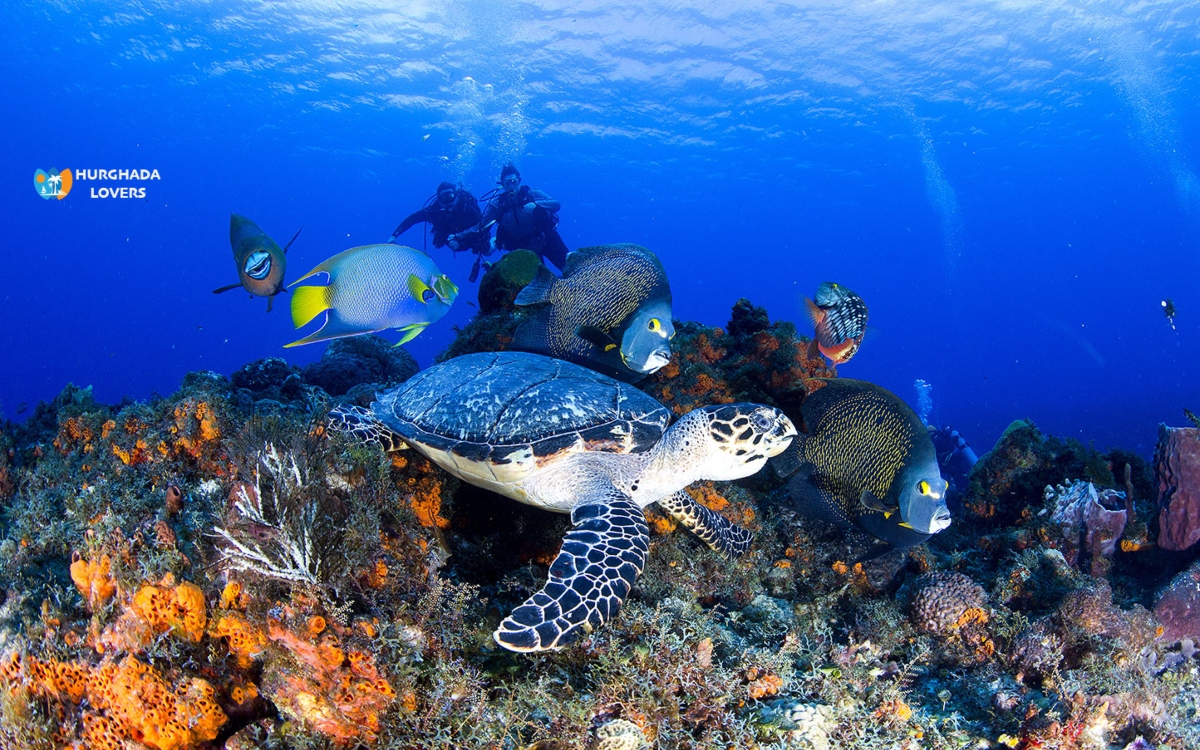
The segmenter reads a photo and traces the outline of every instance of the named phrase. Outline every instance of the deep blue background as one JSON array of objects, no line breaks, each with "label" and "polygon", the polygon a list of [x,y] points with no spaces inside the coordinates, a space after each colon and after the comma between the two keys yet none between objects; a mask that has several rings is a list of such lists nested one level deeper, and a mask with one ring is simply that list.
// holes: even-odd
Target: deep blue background
[{"label": "deep blue background", "polygon": [[[210,290],[237,280],[227,237],[230,211],[250,216],[281,244],[305,227],[289,257],[289,280],[347,247],[380,241],[444,179],[460,179],[478,195],[493,186],[500,165],[512,157],[528,182],[563,202],[561,231],[569,246],[636,241],[658,252],[672,280],[676,317],[723,325],[740,296],[809,331],[800,302],[823,280],[839,281],[865,297],[876,333],[840,374],[877,381],[911,401],[917,376],[933,382],[937,415],[985,450],[1013,418],[1030,417],[1046,432],[1151,452],[1158,421],[1179,425],[1184,405],[1200,411],[1200,240],[1200,65],[1197,3],[1050,5],[1035,12],[967,2],[865,11],[854,5],[761,3],[739,13],[687,6],[454,3],[435,7],[231,3],[184,6],[6,3],[0,162],[0,225],[5,281],[0,297],[0,415],[53,396],[69,381],[92,385],[101,401],[171,392],[190,369],[230,372],[262,356],[281,356],[302,364],[320,358],[320,344],[286,352],[280,346],[296,338],[283,296],[268,316],[264,300]],[[62,201],[43,201],[32,189],[37,168],[155,168],[146,200],[92,200],[83,181]],[[435,260],[465,289],[455,311],[407,347],[426,365],[473,312],[468,259],[434,251]],[[1170,296],[1179,308],[1178,331],[1168,327],[1159,303]],[[423,246],[415,229],[402,240]]]}]

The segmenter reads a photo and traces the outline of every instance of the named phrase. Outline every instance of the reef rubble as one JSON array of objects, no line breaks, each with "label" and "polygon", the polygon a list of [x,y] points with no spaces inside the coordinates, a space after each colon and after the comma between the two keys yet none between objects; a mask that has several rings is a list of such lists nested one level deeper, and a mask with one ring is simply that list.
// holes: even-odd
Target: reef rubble
[{"label": "reef rubble", "polygon": [[[489,635],[504,614],[542,584],[568,519],[512,502],[449,478],[412,450],[388,455],[329,432],[323,417],[338,399],[362,404],[416,367],[380,339],[330,345],[323,362],[302,369],[272,357],[230,374],[191,373],[176,393],[144,403],[100,404],[87,388],[69,387],[23,422],[0,425],[0,748],[512,748],[1092,748],[1200,748],[1199,546],[1175,535],[1173,503],[1200,495],[1187,474],[1171,468],[1175,488],[1164,503],[1152,464],[1133,454],[1045,436],[1030,421],[1017,420],[975,467],[953,525],[922,546],[855,563],[868,540],[798,514],[770,470],[740,482],[702,482],[688,489],[700,503],[757,532],[753,548],[739,560],[724,560],[650,508],[652,555],[618,617],[565,650],[530,657],[498,649]],[[723,328],[679,320],[673,362],[640,385],[678,414],[707,403],[754,399],[795,414],[809,378],[837,376],[793,327],[742,299]],[[462,331],[446,355],[506,347],[513,327],[512,293],[528,270],[513,253],[487,285],[487,307]]]}]

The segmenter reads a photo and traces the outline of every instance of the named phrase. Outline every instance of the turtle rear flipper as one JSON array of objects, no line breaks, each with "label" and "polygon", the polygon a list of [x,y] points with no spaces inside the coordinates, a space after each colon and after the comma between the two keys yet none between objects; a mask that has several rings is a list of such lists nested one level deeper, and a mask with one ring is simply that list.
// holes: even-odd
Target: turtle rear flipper
[{"label": "turtle rear flipper", "polygon": [[390,429],[376,418],[370,410],[347,404],[340,404],[329,412],[327,421],[331,431],[346,434],[358,442],[379,444],[386,452],[390,452],[407,449],[407,444],[399,434]]},{"label": "turtle rear flipper", "polygon": [[613,617],[643,570],[649,546],[649,534],[643,511],[625,495],[614,488],[608,488],[606,497],[575,507],[572,513],[573,527],[565,537],[559,553],[549,570],[549,577],[544,587],[511,613],[493,634],[496,642],[508,650],[523,652],[556,649],[569,644]]},{"label": "turtle rear flipper", "polygon": [[697,502],[683,489],[664,499],[659,500],[658,504],[680,523],[691,531],[713,550],[734,557],[740,556],[748,550],[753,540],[753,533],[733,523],[721,515]]}]

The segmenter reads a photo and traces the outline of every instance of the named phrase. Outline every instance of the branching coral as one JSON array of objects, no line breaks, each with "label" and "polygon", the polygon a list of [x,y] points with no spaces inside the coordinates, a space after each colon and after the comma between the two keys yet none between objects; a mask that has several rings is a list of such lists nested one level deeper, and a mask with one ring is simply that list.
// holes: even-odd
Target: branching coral
[{"label": "branching coral", "polygon": [[318,509],[315,503],[296,502],[308,480],[294,456],[282,453],[273,445],[266,445],[258,454],[258,462],[272,480],[264,496],[263,475],[256,465],[253,484],[239,483],[231,494],[233,503],[230,522],[213,530],[226,544],[222,551],[222,559],[234,570],[251,572],[264,577],[295,583],[315,584],[320,581],[324,562],[318,551],[316,531]]}]

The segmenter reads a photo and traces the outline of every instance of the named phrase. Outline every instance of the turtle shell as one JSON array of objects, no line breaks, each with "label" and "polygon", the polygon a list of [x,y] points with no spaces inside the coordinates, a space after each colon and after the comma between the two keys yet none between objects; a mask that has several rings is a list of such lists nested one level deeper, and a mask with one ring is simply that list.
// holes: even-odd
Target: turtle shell
[{"label": "turtle shell", "polygon": [[464,355],[424,370],[380,397],[372,406],[373,415],[414,447],[448,468],[503,484],[520,479],[534,468],[565,455],[586,451],[639,453],[656,445],[670,422],[670,412],[658,401],[631,386],[572,363],[532,353],[500,352]]}]

